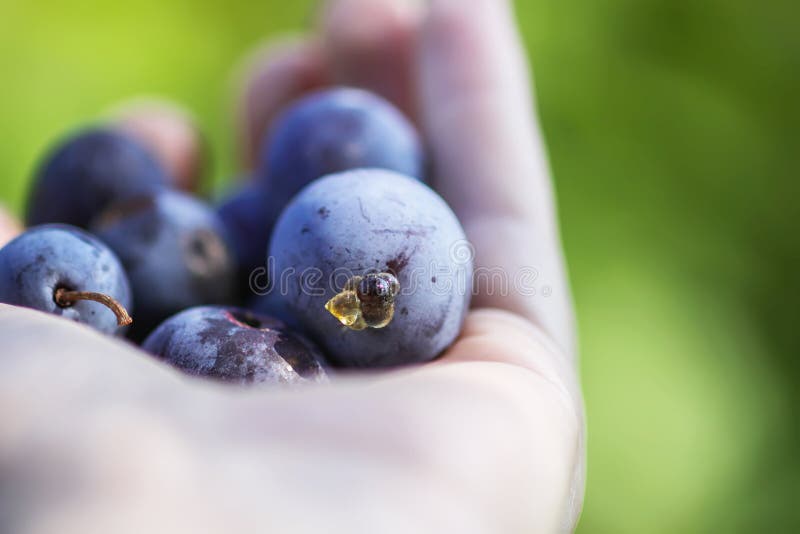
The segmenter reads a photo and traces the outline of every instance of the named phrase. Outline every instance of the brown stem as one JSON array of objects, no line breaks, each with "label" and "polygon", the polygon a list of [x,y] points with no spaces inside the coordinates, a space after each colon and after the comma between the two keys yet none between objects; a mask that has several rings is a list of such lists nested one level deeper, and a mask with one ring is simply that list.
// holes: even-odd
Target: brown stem
[{"label": "brown stem", "polygon": [[106,306],[116,315],[117,321],[119,326],[125,326],[129,325],[133,322],[124,306],[117,301],[111,296],[100,293],[91,292],[71,291],[64,288],[60,288],[55,291],[54,296],[55,302],[62,307],[69,307],[82,300],[88,300],[100,303]]}]

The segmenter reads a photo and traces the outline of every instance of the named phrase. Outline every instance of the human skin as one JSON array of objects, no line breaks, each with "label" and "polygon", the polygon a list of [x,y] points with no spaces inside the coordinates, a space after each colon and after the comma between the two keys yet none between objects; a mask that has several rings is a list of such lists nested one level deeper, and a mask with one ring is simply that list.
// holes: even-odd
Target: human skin
[{"label": "human skin", "polygon": [[116,112],[117,116],[113,122],[120,130],[140,141],[151,150],[169,175],[175,188],[188,192],[200,192],[204,163],[203,140],[193,119],[189,113],[173,102],[162,100],[147,99],[123,103]]},{"label": "human skin", "polygon": [[[0,306],[0,522],[0,530],[28,533],[143,532],[424,532],[498,533],[571,531],[580,512],[584,483],[584,420],[578,379],[570,298],[564,273],[549,176],[532,102],[527,67],[508,3],[503,0],[432,0],[425,3],[395,0],[340,0],[326,3],[317,43],[279,48],[256,63],[244,92],[241,119],[242,138],[265,129],[279,107],[303,84],[284,81],[294,76],[332,80],[377,90],[417,117],[434,161],[434,184],[459,217],[476,252],[475,267],[501,267],[511,276],[522,267],[533,267],[551,293],[493,292],[479,283],[462,335],[443,357],[433,363],[381,374],[338,377],[329,385],[289,390],[248,391],[187,378],[131,347],[77,325],[28,310]],[[245,111],[256,100],[260,107],[251,114]]]},{"label": "human skin", "polygon": [[0,247],[4,246],[7,243],[22,232],[23,230],[22,224],[2,205],[0,205]]}]

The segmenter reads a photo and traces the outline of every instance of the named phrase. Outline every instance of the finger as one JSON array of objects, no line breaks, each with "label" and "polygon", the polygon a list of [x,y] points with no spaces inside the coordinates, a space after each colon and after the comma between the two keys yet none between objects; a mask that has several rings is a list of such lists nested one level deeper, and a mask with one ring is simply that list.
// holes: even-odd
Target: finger
[{"label": "finger", "polygon": [[0,249],[7,243],[21,233],[23,230],[22,224],[9,212],[0,204]]},{"label": "finger", "polygon": [[437,360],[433,365],[460,362],[492,362],[510,364],[537,373],[560,388],[572,405],[579,406],[581,397],[574,369],[565,358],[556,356],[560,350],[548,336],[542,334],[540,330],[530,323],[517,315],[499,309],[483,309],[473,311],[468,315],[459,338],[441,359]]},{"label": "finger", "polygon": [[[189,389],[188,381],[169,368],[126,342],[101,334],[83,325],[25,308],[0,304],[0,337],[4,340],[0,368],[0,466],[4,500],[0,517],[0,530],[66,534],[82,532],[170,532],[197,531],[207,525],[179,517],[198,502],[198,494],[187,500],[182,497],[193,493],[190,479],[203,469],[192,461],[202,440],[186,441],[187,418],[174,417]],[[124,526],[113,518],[124,514],[129,521]],[[170,501],[169,507],[160,504],[162,498]],[[55,489],[70,487],[68,492]],[[178,515],[169,510],[182,510]]]},{"label": "finger", "polygon": [[322,32],[326,57],[331,67],[333,81],[338,84],[360,87],[376,92],[394,103],[411,118],[416,117],[415,80],[413,65],[414,50],[422,12],[421,2],[417,0],[331,0],[327,5],[322,18]]},{"label": "finger", "polygon": [[[570,298],[562,263],[551,184],[542,142],[532,104],[528,70],[508,0],[432,0],[423,28],[418,56],[422,115],[435,166],[436,186],[456,212],[476,250],[476,306],[502,308],[521,314],[543,326],[567,352],[572,352],[573,339]],[[514,284],[509,292],[491,286],[495,277],[487,277],[487,270],[502,268],[506,283]]]},{"label": "finger", "polygon": [[[564,531],[571,531],[578,519],[582,505],[585,480],[584,409],[578,376],[570,358],[564,356],[549,336],[528,321],[514,314],[499,310],[484,309],[471,312],[468,316],[460,337],[441,359],[423,368],[446,366],[453,364],[489,364],[488,371],[494,363],[516,371],[517,375],[527,376],[534,389],[538,389],[571,418],[575,428],[574,441],[567,449],[571,457],[568,470],[561,474],[569,487],[569,496],[562,510]],[[540,435],[545,429],[538,427],[534,430]]]},{"label": "finger", "polygon": [[[163,386],[165,390],[178,390],[179,375],[135,347],[119,339],[104,335],[87,326],[42,312],[22,307],[0,304],[0,335],[4,340],[3,356],[0,360],[0,419],[3,423],[3,436],[6,441],[14,437],[15,429],[19,432],[41,420],[36,417],[37,410],[44,409],[51,403],[61,406],[67,404],[67,400],[81,402],[92,397],[106,395],[120,399],[137,388],[143,388],[141,399],[151,398],[146,393]],[[6,402],[16,398],[19,402]]]},{"label": "finger", "polygon": [[256,164],[261,145],[269,125],[278,113],[289,103],[306,92],[324,86],[327,82],[328,76],[319,43],[313,40],[298,39],[272,43],[258,50],[244,62],[240,94],[237,105],[237,129],[239,133],[240,157],[245,169],[252,169]]},{"label": "finger", "polygon": [[[300,391],[252,389],[247,392],[182,375],[134,348],[83,326],[34,311],[0,304],[0,337],[7,340],[0,363],[0,470],[25,491],[16,499],[12,517],[43,527],[36,532],[156,532],[195,531],[211,524],[223,532],[234,517],[236,531],[371,532],[440,532],[456,525],[456,532],[565,532],[572,525],[561,521],[572,500],[571,473],[580,453],[581,419],[548,377],[489,362],[462,362],[387,374],[377,380],[348,380]],[[67,482],[74,492],[67,497],[51,489]],[[197,484],[200,479],[215,479],[218,484]],[[302,513],[310,507],[321,513]]]},{"label": "finger", "polygon": [[203,140],[195,121],[187,111],[174,103],[160,100],[142,100],[123,104],[117,112],[118,116],[114,122],[125,132],[137,139],[153,152],[173,179],[175,188],[191,192],[200,190],[203,169],[206,157]]}]

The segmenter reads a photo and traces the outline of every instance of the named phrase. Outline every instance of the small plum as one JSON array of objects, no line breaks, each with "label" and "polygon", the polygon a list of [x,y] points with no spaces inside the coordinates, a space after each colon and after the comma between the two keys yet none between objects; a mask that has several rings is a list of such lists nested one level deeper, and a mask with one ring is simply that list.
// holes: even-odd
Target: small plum
[{"label": "small plum", "polygon": [[241,299],[245,299],[253,294],[250,285],[250,279],[253,271],[260,267],[266,271],[265,259],[272,225],[268,215],[269,211],[270,196],[259,184],[248,182],[236,189],[217,206],[217,213],[225,226],[235,254],[238,266],[237,283]]},{"label": "small plum", "polygon": [[205,304],[228,304],[234,297],[234,281],[236,266],[223,224],[209,206],[191,196],[175,191],[164,191],[157,194],[133,199],[126,203],[117,204],[108,209],[92,223],[91,230],[118,255],[129,276],[137,308],[137,320],[130,337],[141,339],[154,327],[169,316],[189,307]]},{"label": "small plum", "polygon": [[283,208],[295,194],[312,181],[325,175],[358,168],[379,168],[395,171],[424,181],[424,155],[420,137],[415,128],[398,109],[382,97],[364,90],[345,87],[335,87],[314,92],[298,100],[281,114],[266,137],[263,145],[257,178],[270,194],[269,203],[265,205],[268,220],[273,224]]},{"label": "small plum", "polygon": [[0,302],[36,309],[89,325],[104,333],[113,334],[122,333],[122,327],[130,322],[128,314],[132,301],[129,283],[120,261],[109,248],[93,236],[76,227],[55,224],[34,227],[21,234],[0,250]]},{"label": "small plum", "polygon": [[93,128],[75,133],[60,142],[46,158],[36,174],[28,201],[26,220],[29,226],[47,223],[62,223],[87,228],[91,220],[111,204],[152,193],[164,188],[167,183],[166,174],[150,152],[131,138],[116,131],[104,128]]},{"label": "small plum", "polygon": [[305,338],[290,331],[286,325],[279,320],[238,308],[203,306],[186,310],[166,320],[143,343],[144,350],[191,375],[208,377],[228,382],[244,384],[292,384],[308,382],[323,382],[327,380],[323,359],[317,348]]}]

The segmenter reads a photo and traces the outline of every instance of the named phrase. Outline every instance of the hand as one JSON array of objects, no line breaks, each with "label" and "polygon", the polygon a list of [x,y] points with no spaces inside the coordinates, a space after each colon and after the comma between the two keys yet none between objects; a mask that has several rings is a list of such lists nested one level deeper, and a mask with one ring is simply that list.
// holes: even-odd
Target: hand
[{"label": "hand", "polygon": [[363,85],[392,99],[418,121],[432,151],[436,187],[458,214],[476,251],[477,269],[500,267],[511,278],[523,267],[535,267],[550,296],[498,292],[480,282],[462,336],[440,360],[423,366],[384,374],[339,378],[328,386],[287,390],[243,390],[185,377],[129,346],[72,323],[27,310],[0,305],[0,531],[68,534],[92,532],[418,532],[501,533],[570,531],[577,519],[583,494],[584,425],[574,349],[570,299],[563,270],[547,168],[533,108],[525,61],[506,0],[433,0],[424,4],[396,0],[342,0],[328,3],[319,38],[276,47],[253,62],[240,113],[245,159],[279,107],[302,91],[329,82]]}]

